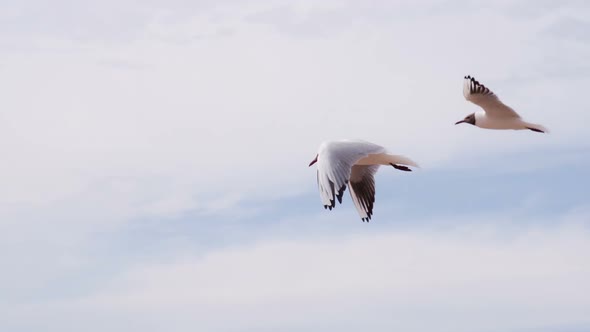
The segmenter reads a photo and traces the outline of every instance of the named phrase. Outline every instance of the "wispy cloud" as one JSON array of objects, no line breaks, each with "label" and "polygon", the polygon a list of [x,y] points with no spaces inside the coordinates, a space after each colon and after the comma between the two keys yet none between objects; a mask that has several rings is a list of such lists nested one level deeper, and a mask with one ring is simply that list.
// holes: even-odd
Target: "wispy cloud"
[{"label": "wispy cloud", "polygon": [[172,260],[133,267],[89,296],[7,308],[13,326],[36,328],[49,317],[75,313],[68,322],[56,322],[55,328],[116,329],[137,326],[146,331],[159,331],[164,327],[182,331],[195,328],[207,330],[296,329],[318,330],[337,328],[346,331],[368,326],[377,331],[389,330],[394,327],[410,331],[423,331],[437,328],[447,331],[485,331],[516,330],[532,327],[589,324],[585,308],[589,306],[585,281],[590,277],[588,259],[590,235],[586,215],[579,220],[563,220],[552,228],[534,227],[519,230],[497,228],[493,222],[457,228],[442,232],[390,231],[295,240],[281,238],[269,239],[249,245],[224,248],[201,255],[181,254]]}]

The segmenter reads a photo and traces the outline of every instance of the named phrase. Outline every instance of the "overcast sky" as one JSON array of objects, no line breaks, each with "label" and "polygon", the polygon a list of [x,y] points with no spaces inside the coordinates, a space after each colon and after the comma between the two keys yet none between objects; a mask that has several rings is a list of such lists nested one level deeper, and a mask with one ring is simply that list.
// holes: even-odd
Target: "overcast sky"
[{"label": "overcast sky", "polygon": [[[155,1],[91,1],[0,1],[0,197],[0,330],[13,332],[64,331],[321,331],[578,332],[590,330],[590,120],[587,98],[590,81],[590,5],[585,1],[500,0],[483,2],[434,0],[420,1]],[[377,195],[373,221],[362,223],[348,195],[334,211],[323,210],[317,189],[315,168],[307,168],[323,139],[362,138],[418,161],[423,168],[410,174],[383,167],[377,175]],[[478,109],[462,97],[463,75],[473,75],[529,121],[546,125],[552,133],[483,130],[453,123]]]}]

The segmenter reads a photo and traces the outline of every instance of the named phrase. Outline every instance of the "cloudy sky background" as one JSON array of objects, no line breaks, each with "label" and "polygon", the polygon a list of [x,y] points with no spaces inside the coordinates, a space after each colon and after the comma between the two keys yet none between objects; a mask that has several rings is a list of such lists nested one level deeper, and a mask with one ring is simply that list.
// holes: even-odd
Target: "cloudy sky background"
[{"label": "cloudy sky background", "polygon": [[[590,330],[590,139],[587,91],[590,84],[590,8],[586,1],[495,1],[480,3],[465,1],[242,1],[38,1],[0,2],[0,155],[0,329],[8,331],[357,331],[361,330],[533,332]],[[423,168],[410,174],[384,168],[377,174],[377,201],[373,222],[362,224],[349,198],[333,212],[323,210],[317,191],[315,169],[306,167],[323,139],[363,138],[418,161]],[[471,73],[529,120],[546,125],[552,134],[489,131],[452,124],[477,109],[462,98],[462,77]]]}]

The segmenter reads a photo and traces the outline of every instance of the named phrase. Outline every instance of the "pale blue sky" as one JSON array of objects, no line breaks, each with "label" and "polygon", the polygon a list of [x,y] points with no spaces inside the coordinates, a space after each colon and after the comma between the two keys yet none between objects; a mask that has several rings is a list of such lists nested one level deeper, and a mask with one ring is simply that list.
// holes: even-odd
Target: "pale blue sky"
[{"label": "pale blue sky", "polygon": [[[590,7],[585,1],[422,1],[228,1],[106,1],[91,3],[35,0],[0,4],[0,89],[4,91],[0,109],[0,267],[0,330],[5,331],[357,331],[361,330],[527,332],[590,331],[590,140],[587,89],[590,84]],[[377,200],[372,223],[362,223],[348,196],[334,211],[324,211],[317,190],[315,169],[306,167],[323,139],[363,138],[418,161],[423,168],[409,174],[382,167],[377,176]],[[477,109],[462,97],[462,77],[468,74],[475,76],[527,119],[552,129],[550,134],[488,131],[452,124]]]}]

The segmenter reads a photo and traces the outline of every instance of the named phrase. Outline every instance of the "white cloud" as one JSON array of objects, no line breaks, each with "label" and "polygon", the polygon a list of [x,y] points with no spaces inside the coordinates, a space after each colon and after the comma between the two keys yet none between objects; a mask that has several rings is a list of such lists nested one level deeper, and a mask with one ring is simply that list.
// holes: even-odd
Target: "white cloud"
[{"label": "white cloud", "polygon": [[[413,231],[374,233],[292,240],[283,238],[216,250],[203,255],[189,254],[175,260],[135,267],[90,296],[79,299],[43,302],[6,309],[14,326],[43,327],[50,330],[124,330],[132,325],[147,331],[224,330],[233,331],[266,330],[316,330],[335,329],[352,331],[364,326],[377,331],[400,329],[407,331],[495,331],[542,327],[590,324],[587,316],[590,269],[590,234],[587,227],[587,216],[573,222],[557,223],[553,226],[514,228],[498,228],[495,221],[436,232]],[[68,321],[63,320],[64,315],[72,316]]]},{"label": "white cloud", "polygon": [[[257,6],[227,7],[220,17],[205,12],[175,23],[164,20],[152,22],[133,43],[113,44],[68,42],[59,46],[64,53],[40,52],[36,54],[4,55],[3,77],[11,77],[0,86],[7,94],[2,115],[4,127],[0,135],[4,156],[13,162],[1,164],[5,185],[0,191],[1,198],[25,203],[62,197],[79,191],[104,177],[129,176],[143,179],[158,175],[194,184],[196,192],[235,190],[260,193],[302,189],[294,184],[310,178],[306,164],[322,140],[344,137],[360,137],[380,143],[420,161],[427,168],[461,162],[484,148],[500,153],[550,145],[571,146],[585,138],[584,79],[524,81],[510,85],[510,77],[521,77],[523,69],[532,74],[546,60],[544,47],[536,41],[545,21],[522,21],[495,13],[474,12],[467,16],[448,13],[438,16],[418,16],[410,20],[372,22],[369,15],[363,24],[346,25],[325,35],[302,38],[285,34],[269,25],[242,18]],[[461,97],[461,77],[468,72],[477,76],[532,121],[544,123],[554,131],[550,137],[525,133],[498,133],[451,125],[455,120],[476,109]],[[354,15],[354,8],[306,5],[293,11],[308,18],[319,12],[335,11],[339,15]],[[559,52],[548,66],[559,68],[564,52]],[[379,13],[379,8],[363,8],[370,14]],[[233,33],[215,35],[221,28]],[[564,119],[562,108],[572,113]],[[473,26],[491,26],[481,31]],[[203,40],[201,34],[213,34]]]}]

